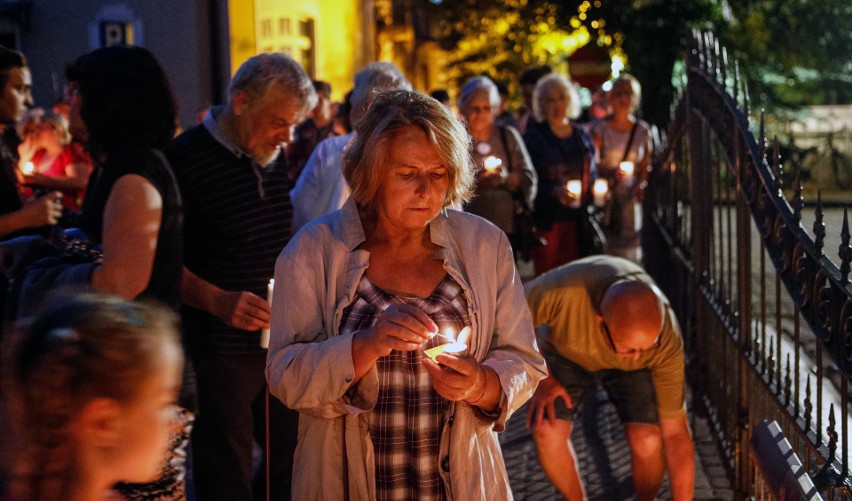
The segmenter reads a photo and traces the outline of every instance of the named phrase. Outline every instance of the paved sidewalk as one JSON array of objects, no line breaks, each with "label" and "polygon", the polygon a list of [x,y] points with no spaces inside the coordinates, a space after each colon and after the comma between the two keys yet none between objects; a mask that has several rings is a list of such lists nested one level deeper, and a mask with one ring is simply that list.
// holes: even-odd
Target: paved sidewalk
[{"label": "paved sidewalk", "polygon": [[[634,495],[630,466],[630,454],[615,409],[607,400],[603,390],[588,393],[576,418],[572,438],[589,500],[616,501],[632,499]],[[523,406],[510,420],[500,438],[515,500],[528,500],[532,501],[557,500],[561,498],[540,468],[531,435],[525,426],[527,406]],[[733,495],[705,423],[697,419],[693,430],[696,452],[696,482],[694,500],[733,500]],[[666,481],[657,499],[664,500],[671,499]]]}]

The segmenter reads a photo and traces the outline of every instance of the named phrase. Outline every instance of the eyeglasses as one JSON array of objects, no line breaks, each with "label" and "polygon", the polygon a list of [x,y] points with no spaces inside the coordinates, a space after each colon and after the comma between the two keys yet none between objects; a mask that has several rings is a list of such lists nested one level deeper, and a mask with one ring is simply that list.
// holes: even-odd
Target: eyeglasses
[{"label": "eyeglasses", "polygon": [[600,321],[605,335],[612,350],[615,354],[630,356],[645,353],[653,350],[659,347],[662,335],[662,333],[658,334],[653,344],[647,348],[643,349],[632,349],[624,351],[619,351],[616,347],[610,331],[606,323],[601,319]]}]

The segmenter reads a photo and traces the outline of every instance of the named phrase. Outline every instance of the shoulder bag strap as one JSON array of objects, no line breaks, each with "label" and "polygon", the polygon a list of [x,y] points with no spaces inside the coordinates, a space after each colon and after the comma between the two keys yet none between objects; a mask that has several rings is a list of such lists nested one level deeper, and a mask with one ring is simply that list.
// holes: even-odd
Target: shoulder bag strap
[{"label": "shoulder bag strap", "polygon": [[512,154],[508,147],[508,143],[506,137],[506,130],[504,126],[500,125],[498,128],[500,135],[503,148],[506,154],[509,173],[513,171],[512,160]]},{"label": "shoulder bag strap", "polygon": [[633,142],[638,124],[638,120],[637,118],[632,127],[625,149],[621,162],[626,161]]}]

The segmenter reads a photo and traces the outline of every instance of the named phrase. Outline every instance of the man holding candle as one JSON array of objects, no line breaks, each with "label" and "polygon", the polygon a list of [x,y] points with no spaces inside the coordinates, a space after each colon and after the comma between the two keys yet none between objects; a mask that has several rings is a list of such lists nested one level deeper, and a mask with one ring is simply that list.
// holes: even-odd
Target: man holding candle
[{"label": "man holding candle", "polygon": [[265,471],[252,478],[252,452],[254,440],[267,451],[269,478],[272,499],[289,499],[292,462],[297,430],[297,414],[269,398],[269,435],[265,431],[266,392],[264,374],[265,351],[260,347],[261,329],[268,327],[270,307],[265,298],[277,255],[290,238],[291,205],[288,193],[288,175],[284,164],[273,162],[290,139],[293,128],[317,102],[311,79],[291,57],[272,53],[252,57],[241,66],[229,84],[227,105],[212,108],[200,125],[188,130],[175,140],[172,162],[183,198],[185,217],[185,265],[182,284],[183,319],[188,351],[194,362],[198,380],[199,413],[192,435],[196,490],[200,499],[250,500],[266,497]]},{"label": "man holding candle", "polygon": [[17,146],[20,141],[15,130],[15,124],[21,119],[33,102],[31,92],[31,76],[26,59],[22,53],[0,46],[0,238],[8,237],[12,234],[21,230],[55,224],[61,216],[61,202],[57,202],[57,198],[61,197],[61,193],[57,192],[47,194],[25,205],[19,195],[17,183],[16,167],[18,159]]},{"label": "man holding candle", "polygon": [[[545,373],[508,240],[503,232],[479,217],[448,208],[469,198],[473,175],[464,125],[436,100],[417,92],[398,90],[380,94],[356,126],[357,135],[345,154],[344,173],[353,193],[342,209],[307,224],[286,247],[276,262],[275,284],[287,284],[286,302],[277,290],[273,304],[267,375],[272,393],[300,413],[300,442],[296,453],[293,495],[299,499],[336,501],[341,499],[500,500],[512,498],[496,433],[504,429],[506,420],[530,395]],[[456,339],[456,355],[436,354],[433,362],[425,352],[448,342],[447,337]]]},{"label": "man holding candle", "polygon": [[694,483],[694,452],[685,409],[684,353],[678,324],[667,300],[648,275],[638,266],[624,259],[610,256],[593,256],[568,264],[544,274],[527,284],[525,290],[550,373],[540,385],[531,402],[527,424],[531,428],[543,469],[562,495],[571,501],[585,498],[570,440],[573,416],[584,392],[595,384],[601,384],[615,405],[630,447],[637,500],[653,500],[667,471],[674,501],[691,499]]}]

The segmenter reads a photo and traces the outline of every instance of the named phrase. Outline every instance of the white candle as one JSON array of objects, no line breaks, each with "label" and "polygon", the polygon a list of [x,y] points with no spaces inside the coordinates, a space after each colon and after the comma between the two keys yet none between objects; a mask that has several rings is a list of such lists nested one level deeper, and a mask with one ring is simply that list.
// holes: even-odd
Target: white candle
[{"label": "white candle", "polygon": [[24,164],[24,165],[22,170],[24,174],[28,175],[33,173],[35,169],[34,163],[30,161],[29,161]]},{"label": "white candle", "polygon": [[451,355],[459,357],[464,357],[468,355],[468,348],[466,344],[454,340],[453,342],[447,343],[425,350],[425,353],[433,362],[438,363],[437,358],[438,355],[443,354]]},{"label": "white candle", "polygon": [[581,202],[582,188],[582,184],[580,180],[569,180],[566,185],[566,189],[571,199],[570,206],[576,208],[580,207]]},{"label": "white candle", "polygon": [[629,161],[624,161],[619,163],[619,169],[625,178],[629,178],[634,175],[635,168],[634,163]]},{"label": "white candle", "polygon": [[466,344],[456,341],[457,342],[449,343],[442,346],[444,347],[443,352],[444,354],[451,355],[459,357],[463,357],[467,356],[468,352],[468,348]]},{"label": "white candle", "polygon": [[[261,348],[268,349],[270,334],[269,328],[264,328],[261,330],[260,345]],[[267,290],[267,301],[271,307],[273,297],[274,283],[274,279],[270,279],[268,283]]]},{"label": "white candle", "polygon": [[490,174],[495,174],[502,165],[502,160],[495,156],[486,156],[483,162],[485,170]]},{"label": "white candle", "polygon": [[602,178],[597,178],[593,186],[594,201],[594,205],[601,207],[605,205],[607,195],[609,188],[607,180]]}]

